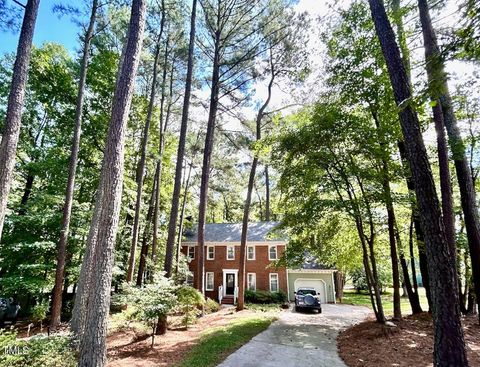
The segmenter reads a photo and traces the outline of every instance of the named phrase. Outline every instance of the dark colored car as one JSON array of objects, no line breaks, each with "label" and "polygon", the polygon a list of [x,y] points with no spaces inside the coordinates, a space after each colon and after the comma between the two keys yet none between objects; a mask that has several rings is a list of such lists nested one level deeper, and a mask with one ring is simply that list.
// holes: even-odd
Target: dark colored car
[{"label": "dark colored car", "polygon": [[16,302],[11,299],[0,298],[0,327],[3,327],[5,325],[5,321],[11,321],[12,324],[15,324],[17,320],[20,307]]},{"label": "dark colored car", "polygon": [[297,311],[300,309],[307,309],[318,310],[318,314],[322,312],[321,304],[320,301],[319,296],[314,288],[303,287],[298,289],[295,293],[295,310]]}]

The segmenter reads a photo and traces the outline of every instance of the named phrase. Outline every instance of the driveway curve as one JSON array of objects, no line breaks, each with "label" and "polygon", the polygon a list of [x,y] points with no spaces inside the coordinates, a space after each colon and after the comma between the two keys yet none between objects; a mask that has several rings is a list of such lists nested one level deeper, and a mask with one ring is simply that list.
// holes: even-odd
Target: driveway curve
[{"label": "driveway curve", "polygon": [[346,366],[338,354],[336,339],[339,332],[349,326],[362,321],[372,312],[365,307],[339,304],[322,304],[323,313],[297,312],[290,310],[281,313],[278,320],[273,323],[268,329],[256,336],[249,342],[232,354],[217,367],[282,367],[315,366],[342,367]]}]

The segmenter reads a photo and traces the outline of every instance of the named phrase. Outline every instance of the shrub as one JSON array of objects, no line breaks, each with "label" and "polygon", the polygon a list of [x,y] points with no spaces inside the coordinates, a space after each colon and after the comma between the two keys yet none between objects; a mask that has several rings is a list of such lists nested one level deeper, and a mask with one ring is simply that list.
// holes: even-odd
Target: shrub
[{"label": "shrub", "polygon": [[0,331],[0,366],[22,367],[26,366],[33,367],[72,367],[77,365],[76,357],[71,345],[71,339],[67,336],[56,335],[50,337],[43,335],[33,337],[27,340],[16,339],[16,333],[8,331]]},{"label": "shrub", "polygon": [[42,331],[43,327],[43,321],[46,319],[47,313],[49,309],[49,304],[47,300],[37,303],[32,309],[32,318],[34,322],[39,323],[40,323],[40,328]]},{"label": "shrub", "polygon": [[186,285],[182,285],[177,290],[177,294],[180,312],[184,313],[183,314],[183,323],[186,329],[188,325],[195,321],[199,313],[198,307],[205,305],[205,300],[203,296],[199,291],[192,287]]},{"label": "shrub", "polygon": [[245,301],[251,303],[258,303],[262,304],[275,303],[283,303],[287,301],[287,296],[284,291],[273,292],[258,290],[259,291],[245,290]]},{"label": "shrub", "polygon": [[156,330],[159,326],[165,331],[166,319],[168,314],[173,308],[177,302],[177,298],[174,291],[174,285],[172,280],[161,275],[155,275],[153,283],[150,283],[139,288],[135,287],[128,288],[128,297],[131,302],[135,304],[135,310],[131,317],[137,320],[144,323],[152,329],[152,346],[153,348]]},{"label": "shrub", "polygon": [[220,310],[220,304],[210,298],[207,298],[206,302],[205,303],[205,312],[208,314],[216,312]]},{"label": "shrub", "polygon": [[128,301],[128,296],[125,294],[115,293],[117,294],[112,295],[111,300],[110,307],[110,311],[113,313],[117,313],[127,309]]}]

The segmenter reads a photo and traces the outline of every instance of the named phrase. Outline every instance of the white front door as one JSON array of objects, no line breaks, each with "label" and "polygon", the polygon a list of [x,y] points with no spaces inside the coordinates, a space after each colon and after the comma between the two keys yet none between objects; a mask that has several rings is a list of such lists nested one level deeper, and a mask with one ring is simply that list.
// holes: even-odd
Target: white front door
[{"label": "white front door", "polygon": [[226,295],[233,296],[234,294],[235,288],[238,287],[238,269],[223,269],[223,290],[224,296],[228,296]]}]

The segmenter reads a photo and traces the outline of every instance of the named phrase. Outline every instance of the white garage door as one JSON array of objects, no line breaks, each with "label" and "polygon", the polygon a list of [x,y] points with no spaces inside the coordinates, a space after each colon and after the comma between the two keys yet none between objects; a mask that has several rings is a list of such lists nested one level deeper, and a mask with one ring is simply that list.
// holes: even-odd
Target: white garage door
[{"label": "white garage door", "polygon": [[320,294],[320,299],[321,303],[327,303],[326,296],[326,285],[323,280],[317,279],[313,279],[299,278],[294,281],[295,293],[299,288],[303,287],[307,287],[314,288],[319,296]]}]

